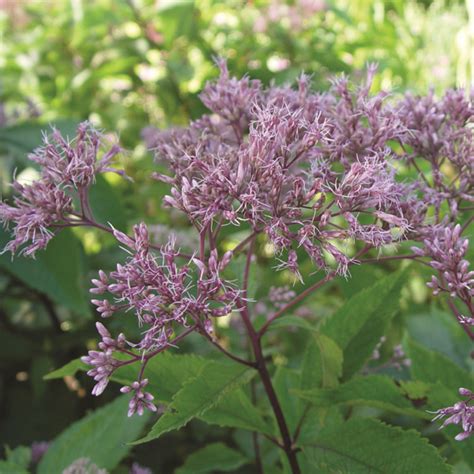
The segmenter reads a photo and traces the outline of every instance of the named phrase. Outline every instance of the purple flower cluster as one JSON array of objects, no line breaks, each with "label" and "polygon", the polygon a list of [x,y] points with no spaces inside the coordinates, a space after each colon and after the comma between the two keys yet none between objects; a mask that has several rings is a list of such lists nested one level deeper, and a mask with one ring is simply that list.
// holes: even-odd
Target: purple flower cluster
[{"label": "purple flower cluster", "polygon": [[[174,241],[170,240],[165,246],[161,247],[158,259],[150,247],[148,229],[144,223],[134,226],[134,239],[115,229],[114,234],[119,242],[126,246],[131,252],[131,256],[124,265],[118,264],[116,270],[108,275],[101,271],[98,279],[93,280],[95,287],[90,290],[93,294],[109,294],[113,299],[92,300],[102,317],[109,317],[118,311],[134,310],[140,325],[146,328],[143,338],[136,346],[139,350],[146,351],[156,350],[168,345],[173,332],[173,323],[185,327],[195,324],[204,329],[207,318],[227,315],[232,309],[240,293],[219,275],[229,262],[232,254],[228,252],[219,258],[216,250],[212,251],[208,258],[202,260],[194,256],[187,265],[180,266],[176,263],[179,253],[174,247]],[[192,291],[197,279],[196,292]],[[193,273],[198,275],[193,279]]]},{"label": "purple flower cluster", "polygon": [[473,203],[474,169],[473,163],[474,149],[472,125],[474,121],[474,107],[472,103],[472,98],[467,98],[464,91],[448,90],[441,99],[436,100],[433,93],[423,97],[415,97],[409,94],[405,98],[398,106],[398,111],[406,127],[406,131],[402,139],[407,148],[411,148],[404,157],[410,163],[415,167],[418,159],[429,164],[430,172],[424,172],[418,167],[421,179],[420,186],[424,193],[424,200],[435,207],[437,220],[440,221],[441,207],[443,202],[447,202],[452,217],[456,216],[460,199]]},{"label": "purple flower cluster", "polygon": [[469,247],[469,240],[461,236],[463,228],[459,224],[443,226],[432,226],[428,235],[423,241],[423,248],[413,247],[413,252],[418,256],[431,258],[429,265],[437,271],[437,276],[433,275],[428,285],[433,291],[434,295],[444,292],[464,303],[466,309],[470,316],[465,316],[455,311],[458,321],[465,326],[474,325],[474,307],[472,303],[472,298],[474,294],[474,272],[469,270],[469,261],[465,258]]},{"label": "purple flower cluster", "polygon": [[387,142],[401,137],[405,129],[391,107],[383,108],[383,94],[371,99],[368,93],[371,79],[356,91],[351,91],[346,80],[336,81],[330,94],[310,93],[308,76],[300,76],[297,90],[287,87],[273,87],[266,89],[255,80],[230,78],[224,63],[220,63],[221,75],[217,83],[208,85],[203,94],[203,101],[214,114],[198,119],[187,128],[161,132],[148,129],[146,138],[157,159],[168,164],[173,174],[169,176],[158,175],[157,178],[171,185],[171,194],[165,198],[167,204],[186,213],[193,223],[202,228],[214,223],[239,225],[242,221],[249,223],[255,232],[264,232],[278,255],[284,259],[281,267],[299,275],[296,250],[301,247],[310,257],[317,268],[329,269],[334,265],[339,273],[345,274],[352,259],[338,244],[356,239],[377,247],[398,241],[406,236],[413,222],[425,210],[414,204],[417,200],[413,188],[397,181],[393,162],[395,157]]},{"label": "purple flower cluster", "polygon": [[469,271],[469,261],[465,259],[469,244],[468,239],[461,236],[462,227],[458,224],[454,226],[449,225],[445,227],[434,227],[428,237],[423,241],[424,245],[423,249],[413,247],[412,249],[418,256],[426,256],[431,258],[430,266],[439,272],[440,277],[433,276],[431,281],[428,285],[433,291],[435,295],[443,291],[448,293],[453,297],[458,297],[464,301],[469,302],[474,294],[474,272]]},{"label": "purple flower cluster", "polygon": [[144,380],[134,382],[129,386],[125,386],[121,388],[121,393],[129,393],[133,392],[132,398],[129,405],[128,417],[132,416],[134,413],[138,413],[141,416],[144,412],[144,408],[148,409],[153,412],[157,411],[157,407],[151,402],[154,398],[152,394],[144,391],[144,387],[148,384],[148,379],[142,379]]},{"label": "purple flower cluster", "polygon": [[89,351],[88,356],[82,357],[82,361],[93,367],[93,368],[86,373],[97,382],[92,391],[92,394],[98,396],[104,391],[109,382],[109,378],[116,368],[121,366],[121,362],[113,357],[115,351],[119,351],[125,347],[125,336],[121,333],[117,339],[113,339],[111,335],[104,325],[97,321],[96,326],[102,339],[98,346],[101,351]]},{"label": "purple flower cluster", "polygon": [[[66,139],[55,128],[50,136],[44,135],[43,145],[29,155],[29,159],[41,166],[41,178],[28,185],[23,185],[16,181],[13,184],[14,196],[12,205],[0,202],[0,221],[6,225],[14,223],[13,238],[3,250],[14,253],[20,249],[20,253],[29,256],[34,256],[36,251],[45,248],[57,229],[70,225],[77,225],[85,222],[92,216],[86,194],[97,173],[117,170],[110,168],[111,161],[120,151],[119,145],[111,145],[106,151],[102,152],[106,145],[104,137],[87,122],[83,122],[78,126],[76,136],[71,142]],[[73,197],[78,197],[81,210],[75,211],[73,203]]]},{"label": "purple flower cluster", "polygon": [[[103,392],[116,369],[131,362],[141,362],[142,368],[137,381],[130,386],[122,388],[123,393],[133,392],[129,410],[129,416],[135,413],[142,414],[145,407],[156,412],[152,395],[143,390],[148,380],[142,378],[144,368],[150,358],[169,347],[193,330],[209,335],[212,331],[211,318],[223,316],[231,312],[236,305],[240,292],[220,276],[233,254],[227,251],[220,259],[216,250],[212,250],[208,258],[193,257],[187,265],[179,266],[176,261],[180,254],[175,248],[173,239],[160,249],[158,257],[150,246],[148,228],[143,223],[135,226],[133,238],[117,230],[113,231],[117,239],[131,255],[125,264],[118,264],[116,270],[108,274],[100,270],[97,280],[93,279],[94,286],[90,291],[94,294],[107,294],[109,299],[92,299],[102,317],[107,318],[118,312],[133,311],[142,330],[142,336],[139,342],[129,342],[122,333],[115,340],[102,323],[96,323],[101,339],[99,346],[100,351],[92,350],[82,360],[93,368],[87,372],[97,382],[92,393],[97,396]],[[125,361],[115,356],[120,353],[130,356]],[[179,336],[175,334],[178,328],[184,329]]]},{"label": "purple flower cluster", "polygon": [[474,393],[466,388],[460,388],[459,393],[461,396],[466,397],[466,401],[459,401],[451,407],[444,408],[436,411],[436,415],[433,421],[444,417],[449,417],[442,423],[441,429],[450,424],[457,424],[461,426],[463,431],[455,437],[456,440],[461,441],[469,437],[474,434],[474,406],[470,404],[474,399]]}]

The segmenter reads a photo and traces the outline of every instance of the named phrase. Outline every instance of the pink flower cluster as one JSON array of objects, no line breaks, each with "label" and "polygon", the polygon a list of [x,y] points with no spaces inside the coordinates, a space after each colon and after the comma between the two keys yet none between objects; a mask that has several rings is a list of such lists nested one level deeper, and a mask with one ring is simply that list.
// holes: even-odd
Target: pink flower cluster
[{"label": "pink flower cluster", "polygon": [[391,107],[383,108],[383,94],[371,99],[368,94],[371,80],[355,92],[351,92],[347,80],[336,81],[330,94],[310,93],[308,77],[302,76],[298,82],[298,91],[288,87],[273,87],[266,89],[256,81],[231,79],[224,63],[220,63],[221,75],[217,83],[208,85],[203,94],[203,102],[215,113],[193,122],[188,128],[161,132],[148,129],[146,138],[157,159],[168,164],[173,174],[169,176],[158,175],[157,178],[171,185],[171,194],[165,198],[167,204],[184,212],[197,225],[204,227],[214,222],[237,225],[243,222],[249,223],[255,232],[264,232],[284,262],[280,267],[289,269],[299,276],[296,250],[301,247],[310,256],[317,268],[329,269],[335,264],[338,272],[345,274],[352,259],[337,243],[356,239],[377,247],[403,239],[412,227],[412,222],[423,220],[425,208],[419,206],[413,188],[397,181],[393,164],[395,157],[387,143],[402,136],[404,128]]},{"label": "pink flower cluster", "polygon": [[[209,317],[218,317],[228,314],[234,306],[239,292],[220,277],[220,273],[230,261],[231,252],[226,253],[219,259],[217,251],[213,251],[207,259],[201,260],[194,256],[187,265],[180,266],[176,263],[179,253],[174,247],[174,240],[170,241],[160,249],[158,258],[150,247],[148,229],[144,223],[134,226],[134,239],[119,231],[113,230],[118,241],[130,249],[132,255],[124,265],[118,264],[116,270],[108,275],[101,271],[98,279],[93,280],[95,287],[90,290],[93,294],[108,294],[112,299],[92,300],[102,317],[109,317],[118,311],[134,310],[140,325],[146,328],[142,340],[134,346],[145,352],[159,349],[168,345],[173,332],[173,325],[177,324],[186,328],[193,324],[204,330]],[[195,289],[193,282],[197,280]]]},{"label": "pink flower cluster", "polygon": [[[97,382],[92,392],[96,396],[103,392],[116,369],[131,362],[139,362],[142,366],[138,379],[131,386],[122,388],[123,393],[133,392],[129,410],[129,416],[136,412],[142,415],[144,408],[156,410],[152,402],[153,396],[143,390],[147,383],[142,377],[144,368],[150,358],[169,347],[193,330],[210,336],[212,329],[211,318],[227,315],[235,308],[240,292],[220,276],[233,254],[229,251],[220,258],[214,249],[207,258],[192,257],[187,265],[179,266],[176,261],[180,254],[175,248],[173,239],[160,249],[158,257],[150,246],[148,230],[144,223],[134,226],[134,238],[114,229],[114,234],[118,241],[125,246],[130,256],[125,264],[118,264],[116,270],[107,274],[101,270],[97,279],[93,279],[94,286],[90,291],[94,294],[107,295],[108,299],[92,299],[102,317],[107,318],[118,312],[133,311],[142,330],[142,337],[137,343],[128,341],[122,333],[115,340],[103,324],[97,322],[97,329],[102,339],[99,345],[100,351],[91,350],[82,360],[93,368],[87,372]],[[120,353],[129,356],[125,361],[115,356]],[[180,335],[176,335],[179,328],[183,329]]]},{"label": "pink flower cluster", "polygon": [[[41,179],[26,186],[16,181],[12,184],[15,194],[12,205],[0,202],[0,220],[6,225],[14,223],[13,238],[3,250],[14,253],[18,251],[27,256],[34,256],[37,250],[44,249],[55,233],[56,229],[70,225],[76,225],[91,217],[87,196],[87,191],[97,173],[110,171],[119,172],[110,167],[110,163],[120,150],[119,145],[113,145],[103,152],[106,145],[104,138],[89,122],[83,122],[78,126],[75,138],[70,141],[63,137],[58,130],[54,129],[51,135],[44,135],[44,144],[29,155],[29,159],[41,166]],[[80,203],[80,210],[76,211],[73,203],[76,196]]]},{"label": "pink flower cluster", "polygon": [[398,114],[403,118],[406,130],[402,138],[406,151],[404,157],[411,165],[416,166],[416,160],[420,159],[428,163],[430,169],[429,173],[423,173],[419,167],[420,179],[420,184],[426,203],[434,206],[436,211],[436,219],[439,224],[441,215],[441,206],[445,201],[448,205],[450,217],[457,217],[459,201],[474,202],[473,190],[474,182],[474,168],[473,164],[474,144],[472,133],[472,125],[474,121],[474,109],[472,98],[468,99],[463,90],[448,90],[442,98],[437,100],[432,92],[424,97],[417,97],[407,94],[404,100],[397,107]]},{"label": "pink flower cluster", "polygon": [[461,396],[466,397],[466,401],[459,401],[451,407],[444,408],[437,411],[433,421],[444,417],[448,417],[440,428],[443,428],[450,424],[457,424],[461,426],[463,431],[454,438],[459,441],[463,440],[474,434],[474,406],[470,404],[474,399],[474,393],[466,388],[460,388],[459,393]]},{"label": "pink flower cluster", "polygon": [[462,227],[458,224],[439,227],[433,227],[431,232],[424,241],[424,248],[413,247],[412,249],[418,256],[426,256],[432,259],[429,264],[433,268],[438,271],[439,276],[433,276],[431,281],[428,285],[436,296],[441,292],[446,292],[452,297],[458,297],[469,306],[471,300],[474,295],[474,272],[469,270],[469,262],[465,257],[468,249],[469,243],[468,239],[461,236]]}]

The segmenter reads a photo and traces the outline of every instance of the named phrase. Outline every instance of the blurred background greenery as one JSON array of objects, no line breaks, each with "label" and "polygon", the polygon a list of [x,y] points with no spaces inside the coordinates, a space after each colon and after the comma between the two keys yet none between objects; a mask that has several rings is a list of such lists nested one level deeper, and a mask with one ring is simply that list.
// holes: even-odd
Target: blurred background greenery
[{"label": "blurred background greenery", "polygon": [[[38,171],[26,160],[27,153],[40,144],[42,130],[52,123],[70,136],[78,122],[87,119],[105,130],[119,134],[123,146],[129,151],[121,160],[134,185],[108,175],[94,186],[93,207],[98,219],[124,229],[141,219],[158,225],[156,233],[165,236],[169,227],[186,229],[181,217],[167,213],[160,207],[165,188],[149,179],[152,161],[141,139],[142,130],[149,125],[162,128],[186,123],[206,111],[197,97],[205,82],[217,75],[213,57],[227,57],[230,71],[238,77],[246,73],[265,82],[290,83],[302,70],[313,75],[314,87],[325,90],[332,75],[344,72],[358,78],[368,61],[380,64],[374,87],[388,89],[396,95],[408,90],[425,94],[431,87],[438,93],[448,87],[470,87],[474,76],[474,0],[276,0],[272,1],[154,0],[0,0],[0,192],[7,198],[13,173],[21,180],[31,180]],[[122,257],[110,238],[90,230],[63,232],[35,262],[0,256],[0,445],[15,446],[53,438],[63,429],[112,395],[94,401],[89,395],[90,383],[84,376],[47,383],[41,379],[45,373],[80,355],[95,344],[94,313],[87,299],[87,284],[98,268],[109,268]],[[147,446],[134,451],[134,458],[160,472],[168,472],[204,438],[223,437],[201,423],[174,434],[173,449],[161,449],[159,460]],[[413,280],[414,300],[424,312],[429,303],[422,278]],[[349,296],[351,291],[343,281],[338,295]],[[359,276],[359,287],[377,275]],[[4,232],[0,236],[2,247],[7,238]]]}]

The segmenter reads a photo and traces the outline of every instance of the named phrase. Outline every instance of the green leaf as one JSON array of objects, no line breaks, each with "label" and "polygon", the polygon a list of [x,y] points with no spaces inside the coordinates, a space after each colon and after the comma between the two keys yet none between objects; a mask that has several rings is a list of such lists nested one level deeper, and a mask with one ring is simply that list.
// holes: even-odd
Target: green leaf
[{"label": "green leaf", "polygon": [[[438,381],[433,384],[417,381],[400,381],[401,389],[409,398],[418,402],[423,410],[430,414],[431,418],[434,417],[433,413],[437,410],[444,407],[451,406],[461,399],[457,390],[448,389]],[[456,425],[449,425],[438,432],[444,436],[451,446],[465,462],[469,464],[474,473],[474,440],[472,437],[467,439],[462,442],[458,442],[454,438],[459,432],[460,428]],[[433,423],[433,427],[437,426],[441,426],[443,420],[439,420]]]},{"label": "green leaf", "polygon": [[304,319],[304,318],[292,315],[284,316],[278,318],[269,326],[269,330],[288,327],[288,326],[293,327],[297,327],[312,331],[316,331],[318,329],[311,324],[311,323]]},{"label": "green leaf", "polygon": [[310,338],[304,356],[302,367],[301,383],[300,386],[302,390],[307,390],[313,388],[331,388],[337,385],[339,377],[342,375],[343,355],[341,350],[337,344],[331,339],[323,334],[315,333]]},{"label": "green leaf", "polygon": [[432,446],[415,431],[411,430],[405,431],[400,428],[389,426],[377,420],[368,418],[354,418],[341,425],[323,430],[315,441],[302,448],[312,466],[314,474],[331,472],[357,474],[377,473],[404,474],[408,473],[427,474],[450,474],[450,468],[441,458],[436,448]]},{"label": "green leaf", "polygon": [[122,231],[125,231],[127,226],[126,213],[120,196],[115,187],[110,184],[102,175],[98,175],[93,186],[90,187],[89,192],[90,202],[93,214],[96,220],[104,225],[112,224],[116,228]]},{"label": "green leaf", "polygon": [[466,463],[462,462],[460,462],[453,466],[453,469],[452,474],[472,474],[472,470],[470,468]]},{"label": "green leaf", "polygon": [[[146,369],[146,377],[150,380],[146,390],[153,394],[157,400],[166,403],[170,403],[175,393],[179,391],[187,380],[194,379],[196,376],[209,361],[204,358],[199,356],[187,354],[173,354],[169,352],[165,352],[153,358],[148,363]],[[113,375],[112,379],[119,382],[124,385],[129,385],[136,380],[137,368],[132,365],[119,368]]]},{"label": "green leaf", "polygon": [[[466,367],[466,360],[468,360],[472,342],[468,338],[462,327],[451,314],[433,308],[430,312],[418,314],[410,315],[406,321],[408,332],[413,340],[429,349],[434,350],[443,354],[462,367]],[[429,332],[425,329],[429,327]]]},{"label": "green leaf", "polygon": [[[342,373],[343,355],[341,350],[333,340],[326,336],[315,332],[309,339],[303,359],[300,387],[304,391],[317,388],[331,388],[337,386],[339,382],[338,380]],[[328,423],[337,423],[341,421],[341,416],[336,407],[330,408],[312,406],[307,400],[299,440],[312,439]],[[290,388],[291,393],[296,386],[296,385]]]},{"label": "green leaf", "polygon": [[167,412],[162,416],[145,437],[137,441],[136,444],[145,442],[156,438],[169,431],[183,427],[193,418],[198,417],[217,404],[223,397],[251,379],[255,375],[255,371],[246,367],[235,364],[223,364],[212,361],[206,363],[199,372],[196,377],[185,382],[182,388],[175,394]]},{"label": "green leaf", "polygon": [[[174,394],[180,390],[185,382],[195,378],[197,373],[201,370],[208,361],[204,358],[196,355],[182,354],[178,355],[166,352],[150,360],[147,366],[146,374],[150,381],[147,390],[154,395],[156,399],[166,403],[171,403]],[[198,417],[208,423],[222,426],[238,428],[272,434],[272,430],[265,422],[260,413],[252,404],[242,390],[235,390],[224,397],[214,406]],[[115,373],[113,379],[129,385],[136,379],[136,370],[130,366],[125,366]]]},{"label": "green leaf", "polygon": [[25,468],[21,466],[11,462],[5,461],[0,461],[0,473],[3,474],[29,474],[29,471]]},{"label": "green leaf", "polygon": [[[296,370],[287,368],[279,365],[272,380],[275,391],[285,417],[290,432],[294,432],[296,429],[303,413],[303,405],[299,398],[290,393],[291,388],[300,385],[300,375]],[[275,420],[275,433],[279,434],[278,426]]]},{"label": "green leaf", "polygon": [[407,354],[411,361],[410,371],[413,379],[433,384],[438,382],[454,392],[456,397],[457,391],[460,387],[469,387],[473,382],[473,376],[454,363],[453,361],[440,353],[426,348],[417,343],[412,340],[408,340],[406,345]]},{"label": "green leaf", "polygon": [[363,377],[355,377],[346,383],[331,389],[301,390],[293,390],[292,392],[304,399],[309,401],[319,407],[330,407],[334,405],[341,404],[353,406],[360,405],[373,407],[389,411],[400,414],[406,414],[430,420],[431,416],[424,411],[415,409],[408,399],[404,395],[403,391],[387,376],[379,375],[372,375]]},{"label": "green leaf", "polygon": [[360,266],[354,265],[351,268],[351,274],[350,278],[338,277],[338,285],[342,292],[344,298],[350,298],[354,296],[359,292],[374,285],[378,281],[386,275],[386,273],[380,266],[365,264]]},{"label": "green leaf", "polygon": [[66,376],[71,376],[75,375],[79,371],[84,371],[89,370],[90,367],[79,359],[74,359],[62,367],[55,370],[49,373],[42,378],[45,380],[50,380],[62,378]]},{"label": "green leaf", "polygon": [[218,442],[210,444],[203,448],[194,452],[188,457],[183,465],[175,471],[175,474],[199,474],[219,472],[231,472],[250,461],[239,452],[230,448],[222,443]]},{"label": "green leaf", "polygon": [[329,408],[325,407],[319,407],[309,404],[306,408],[304,420],[297,443],[300,446],[307,444],[316,439],[320,432],[327,427],[334,427],[343,424],[344,420],[339,406],[333,406]]},{"label": "green leaf", "polygon": [[6,460],[10,463],[17,465],[26,469],[29,465],[31,461],[31,448],[24,446],[19,446],[12,450],[7,447],[5,448],[6,454]]},{"label": "green leaf", "polygon": [[[202,367],[208,362],[205,358],[194,355],[182,354],[177,355],[167,352],[150,360],[147,366],[146,375],[150,380],[146,390],[154,395],[156,399],[164,403],[170,403],[174,394],[182,387],[186,380],[193,379]],[[220,426],[237,428],[269,434],[273,434],[272,430],[263,419],[259,411],[251,402],[242,390],[237,390],[228,394],[215,405],[198,418],[210,424],[215,424]],[[75,359],[64,366],[46,375],[44,379],[48,380],[61,378],[68,375],[74,375],[78,371],[86,371],[90,368],[79,359]],[[113,375],[112,380],[119,382],[123,385],[130,385],[136,378],[136,369],[132,366],[124,366]]]},{"label": "green leaf", "polygon": [[431,389],[430,385],[424,382],[411,380],[400,380],[399,382],[402,393],[412,400],[419,400],[425,398],[429,393]]},{"label": "green leaf", "polygon": [[[48,123],[30,122],[26,122],[0,128],[0,144],[5,147],[18,154],[24,155],[32,151],[42,143],[42,135],[44,131],[50,132],[51,128]],[[62,134],[72,138],[76,131],[77,121],[68,119],[59,119],[52,123]]]},{"label": "green leaf", "polygon": [[385,332],[390,321],[398,308],[401,291],[405,281],[406,271],[396,273],[381,280],[376,284],[351,298],[331,317],[325,323],[322,328],[322,332],[329,337],[342,349],[344,354],[343,377],[347,379],[363,367],[372,354],[373,349]]},{"label": "green leaf", "polygon": [[130,396],[121,396],[108,405],[95,411],[81,420],[73,424],[57,437],[42,459],[38,467],[38,474],[59,474],[74,461],[82,457],[88,458],[95,464],[102,468],[113,469],[128,452],[131,447],[126,444],[135,439],[141,432],[149,417],[148,413],[142,416],[127,417],[127,407]]},{"label": "green leaf", "polygon": [[[407,340],[405,344],[407,353],[411,360],[411,365],[410,369],[412,377],[427,384],[429,388],[426,393],[426,404],[423,408],[432,412],[452,405],[461,399],[457,389],[461,387],[471,387],[474,379],[472,373],[464,370],[443,354],[428,349],[411,340]],[[460,442],[454,440],[455,435],[459,433],[460,429],[457,425],[450,425],[440,431],[464,460],[474,471],[474,441],[472,437]]]},{"label": "green leaf", "polygon": [[[0,256],[0,266],[32,288],[46,294],[53,301],[64,306],[77,314],[90,315],[89,303],[84,285],[86,274],[84,259],[80,242],[69,229],[64,229],[57,234],[49,244],[46,250],[37,252],[36,259],[17,257],[13,260],[10,255],[4,254]],[[0,230],[0,248],[3,248],[10,239],[5,230]]]},{"label": "green leaf", "polygon": [[200,416],[198,418],[210,424],[214,424],[225,427],[237,428],[273,435],[273,430],[267,425],[259,411],[251,402],[245,393],[240,389],[228,394],[224,397],[213,407]]},{"label": "green leaf", "polygon": [[[146,375],[149,380],[148,391],[154,395],[157,400],[167,404],[171,402],[174,394],[180,390],[185,382],[195,378],[197,374],[209,360],[199,356],[186,354],[173,354],[168,351],[150,360],[147,366]],[[259,411],[253,405],[242,390],[236,390],[224,397],[214,406],[198,417],[207,423],[221,426],[238,428],[272,434],[272,430],[263,419]],[[90,368],[79,359],[75,359],[64,366],[43,377],[49,380],[75,374],[78,370],[85,371]],[[123,385],[130,385],[136,378],[136,369],[132,366],[124,366],[114,373],[112,380],[119,382]]]}]

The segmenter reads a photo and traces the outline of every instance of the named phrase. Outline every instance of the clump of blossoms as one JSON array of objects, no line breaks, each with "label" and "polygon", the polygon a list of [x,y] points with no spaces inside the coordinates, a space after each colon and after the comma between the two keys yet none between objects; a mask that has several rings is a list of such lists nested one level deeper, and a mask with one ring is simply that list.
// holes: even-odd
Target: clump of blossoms
[{"label": "clump of blossoms", "polygon": [[[209,84],[203,92],[203,101],[215,114],[192,123],[189,128],[153,133],[148,129],[146,136],[149,146],[154,150],[157,160],[166,162],[173,174],[169,176],[157,175],[159,179],[171,185],[171,194],[164,199],[169,206],[182,210],[200,228],[218,225],[249,223],[255,233],[265,233],[282,262],[279,268],[288,269],[299,277],[297,249],[302,248],[312,259],[316,268],[329,270],[333,262],[337,273],[346,274],[353,258],[341,249],[339,243],[357,239],[377,248],[404,239],[410,230],[417,199],[409,187],[396,181],[395,172],[387,142],[401,135],[403,128],[398,121],[392,121],[392,113],[380,113],[381,102],[368,100],[368,85],[363,87],[355,110],[348,108],[348,84],[342,80],[335,84],[332,96],[311,94],[309,88],[309,80],[305,75],[299,79],[297,91],[287,87],[265,89],[256,81],[230,79],[225,64],[221,64],[221,77],[216,85]],[[370,125],[370,133],[362,125],[366,119]],[[234,103],[232,114],[226,109]],[[372,222],[365,220],[367,214],[372,216]]]},{"label": "clump of blossoms", "polygon": [[[142,339],[136,343],[127,341],[123,333],[114,339],[102,323],[97,323],[97,328],[102,339],[99,345],[100,351],[91,351],[82,360],[93,367],[88,373],[97,383],[93,390],[93,395],[100,395],[106,387],[113,372],[118,368],[133,362],[142,363],[139,379],[131,385],[121,388],[123,393],[133,392],[129,410],[129,417],[136,412],[142,414],[145,407],[156,412],[156,407],[152,402],[153,396],[143,390],[149,381],[142,378],[146,364],[153,357],[167,348],[172,346],[192,331],[198,331],[210,339],[212,332],[212,318],[226,315],[232,310],[240,292],[220,278],[220,273],[230,261],[232,253],[227,251],[220,259],[216,250],[212,250],[210,257],[202,260],[195,256],[185,265],[180,266],[175,261],[181,254],[175,249],[173,239],[159,249],[157,257],[152,250],[147,227],[143,223],[134,227],[134,238],[114,229],[113,232],[118,241],[130,251],[131,255],[124,265],[118,264],[116,270],[107,275],[104,271],[99,272],[99,278],[93,280],[94,287],[89,291],[98,295],[107,294],[109,299],[92,299],[93,303],[103,318],[108,318],[120,311],[134,311],[142,331]],[[113,356],[118,353],[129,355],[132,359],[120,360]],[[177,336],[175,331],[178,326],[184,330]],[[130,348],[137,350],[139,355],[130,352]],[[197,280],[197,285],[192,284]]]},{"label": "clump of blossoms", "polygon": [[459,394],[467,399],[466,400],[458,402],[451,407],[444,408],[437,411],[434,420],[447,417],[443,423],[442,428],[450,424],[454,424],[461,425],[463,431],[455,437],[456,440],[461,441],[469,437],[474,434],[474,405],[470,405],[474,400],[474,393],[468,389],[464,388],[459,388]]},{"label": "clump of blossoms", "polygon": [[[44,249],[59,229],[69,226],[82,225],[94,225],[87,192],[95,179],[96,174],[111,171],[123,174],[110,166],[111,161],[120,151],[118,144],[108,144],[104,136],[88,122],[83,122],[78,126],[75,138],[70,141],[62,136],[60,132],[54,129],[50,135],[45,135],[42,146],[29,155],[29,159],[41,166],[41,178],[27,185],[14,181],[13,188],[15,195],[12,204],[0,203],[0,219],[5,226],[14,223],[13,238],[3,250],[34,257],[37,250]],[[75,198],[79,202],[79,206],[74,204]]]},{"label": "clump of blossoms", "polygon": [[[195,230],[198,244],[193,255],[182,254],[172,239],[160,246],[151,243],[146,224],[135,225],[132,236],[96,223],[88,201],[88,191],[96,173],[110,171],[110,160],[120,150],[115,146],[101,153],[106,143],[89,124],[82,124],[71,143],[55,132],[31,158],[43,167],[42,179],[28,187],[13,184],[17,195],[12,203],[0,206],[0,219],[15,226],[7,250],[33,255],[36,250],[44,247],[59,228],[75,225],[90,225],[112,233],[130,256],[111,273],[100,272],[91,291],[99,314],[106,319],[123,312],[133,314],[143,333],[139,341],[131,341],[123,333],[114,338],[102,323],[96,323],[101,339],[98,350],[90,352],[83,360],[92,367],[89,373],[95,380],[94,395],[102,393],[116,369],[135,362],[141,366],[136,380],[121,391],[133,393],[128,414],[156,409],[152,395],[147,392],[146,365],[150,359],[196,331],[231,358],[258,370],[278,422],[283,446],[293,471],[299,473],[294,446],[272,388],[260,341],[273,321],[303,300],[307,295],[338,275],[348,276],[351,265],[390,259],[408,259],[423,262],[437,271],[429,285],[436,294],[446,293],[452,312],[472,340],[474,311],[472,303],[473,276],[466,257],[468,243],[465,236],[471,223],[474,158],[472,134],[474,107],[461,91],[448,91],[443,98],[406,96],[396,104],[386,93],[369,94],[375,69],[370,65],[366,82],[356,87],[344,77],[334,80],[328,93],[313,93],[309,76],[301,75],[295,88],[287,86],[264,87],[258,80],[232,78],[224,61],[219,61],[220,78],[206,86],[200,97],[210,113],[184,127],[162,131],[148,127],[143,135],[158,164],[167,166],[168,172],[153,175],[171,188],[163,204],[185,214]],[[268,298],[272,308],[264,324],[257,332],[249,314],[263,308],[246,297],[256,238],[262,239],[273,252],[275,268],[291,272],[297,280],[304,281],[302,255],[311,261],[313,271],[324,271],[324,278],[301,292],[273,289]],[[243,360],[223,348],[213,334],[213,320],[232,313],[240,315],[252,344],[255,361]],[[251,231],[231,252],[219,253],[223,226],[244,226]],[[244,252],[248,255],[240,286],[225,280],[224,271],[235,255]],[[380,250],[409,240],[415,244],[410,255],[380,256]],[[398,364],[409,365],[398,345],[393,356]],[[367,258],[371,250],[377,256]]]}]

